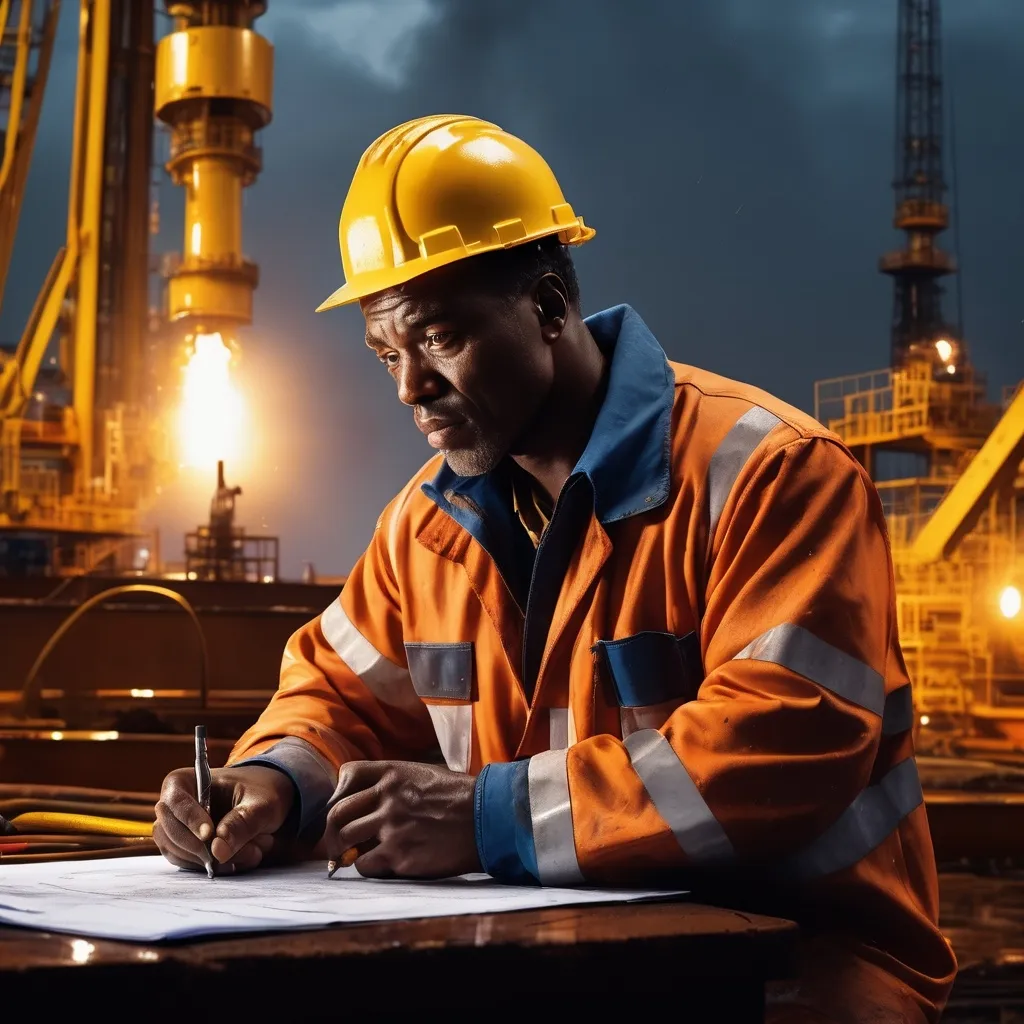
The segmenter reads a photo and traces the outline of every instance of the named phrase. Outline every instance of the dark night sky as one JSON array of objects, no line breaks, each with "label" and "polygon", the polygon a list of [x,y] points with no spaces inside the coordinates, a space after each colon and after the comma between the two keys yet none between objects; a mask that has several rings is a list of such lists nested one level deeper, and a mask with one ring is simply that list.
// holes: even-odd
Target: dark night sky
[{"label": "dark night sky", "polygon": [[[568,199],[599,234],[576,252],[586,312],[629,301],[647,321],[671,356],[756,384],[805,409],[813,408],[813,380],[883,366],[887,360],[891,285],[875,270],[879,255],[899,240],[891,228],[896,0],[396,0],[275,0],[258,26],[276,46],[275,118],[262,137],[266,170],[246,196],[245,250],[262,266],[255,325],[244,334],[243,382],[252,414],[255,468],[242,477],[241,522],[282,535],[283,571],[295,576],[306,559],[324,573],[346,572],[365,545],[381,507],[431,453],[379,364],[363,346],[359,309],[315,315],[313,309],[340,281],[336,221],[355,162],[371,140],[394,124],[431,112],[471,113],[494,121],[533,144],[555,169]],[[946,80],[955,101],[965,324],[974,363],[989,376],[991,395],[1024,375],[1024,4],[1019,0],[945,0],[944,15]],[[28,190],[0,338],[16,338],[64,228],[77,3],[66,2],[59,50]],[[164,556],[173,556],[183,529],[205,518],[210,481],[180,480],[155,518],[163,529]],[[163,187],[161,248],[181,248],[180,192]]]}]

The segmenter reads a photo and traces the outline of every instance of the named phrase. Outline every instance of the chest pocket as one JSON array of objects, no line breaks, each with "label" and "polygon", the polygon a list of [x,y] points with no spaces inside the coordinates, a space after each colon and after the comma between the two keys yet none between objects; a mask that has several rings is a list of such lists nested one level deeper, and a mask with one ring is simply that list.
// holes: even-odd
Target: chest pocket
[{"label": "chest pocket", "polygon": [[614,641],[599,641],[594,649],[601,657],[609,675],[620,710],[621,735],[623,739],[642,729],[659,728],[678,706],[696,698],[703,676],[699,640],[695,631],[681,637],[666,632],[647,631]]},{"label": "chest pocket", "polygon": [[451,643],[406,643],[405,647],[409,672],[414,690],[427,707],[445,762],[451,770],[465,773],[469,771],[472,751],[473,707],[473,646],[471,642]]}]

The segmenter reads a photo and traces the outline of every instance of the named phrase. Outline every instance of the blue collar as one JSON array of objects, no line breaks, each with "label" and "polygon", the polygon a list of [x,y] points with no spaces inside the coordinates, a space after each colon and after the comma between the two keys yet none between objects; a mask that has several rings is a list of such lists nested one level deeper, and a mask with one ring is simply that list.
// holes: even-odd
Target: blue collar
[{"label": "blue collar", "polygon": [[[661,506],[667,499],[670,487],[671,414],[674,394],[674,380],[665,353],[640,316],[629,305],[619,305],[590,316],[584,320],[602,351],[612,356],[607,391],[586,448],[569,479],[585,474],[594,489],[595,513],[603,525]],[[476,515],[461,502],[451,503],[454,494],[465,498],[488,519],[497,512],[499,522],[507,517],[498,510],[511,506],[511,498],[493,473],[475,477],[459,477],[444,462],[433,480],[422,485],[422,492],[476,535],[481,525]]]}]

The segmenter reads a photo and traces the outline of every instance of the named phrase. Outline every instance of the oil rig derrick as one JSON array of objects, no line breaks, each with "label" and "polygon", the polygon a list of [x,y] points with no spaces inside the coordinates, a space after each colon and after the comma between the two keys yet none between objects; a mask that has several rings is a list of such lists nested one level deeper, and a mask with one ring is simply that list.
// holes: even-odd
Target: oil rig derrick
[{"label": "oil rig derrick", "polygon": [[905,233],[905,246],[882,256],[879,269],[893,278],[894,290],[891,332],[891,366],[903,366],[912,347],[946,341],[953,332],[943,315],[941,278],[956,271],[953,258],[938,247],[937,238],[948,226],[949,212],[945,199],[943,136],[943,98],[940,10],[939,0],[901,0],[899,7],[896,113],[895,196],[894,226]]}]

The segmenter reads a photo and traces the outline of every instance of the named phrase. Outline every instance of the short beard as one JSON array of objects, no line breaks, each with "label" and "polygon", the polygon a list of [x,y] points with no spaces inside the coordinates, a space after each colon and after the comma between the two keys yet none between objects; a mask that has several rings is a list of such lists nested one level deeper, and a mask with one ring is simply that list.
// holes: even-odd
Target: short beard
[{"label": "short beard", "polygon": [[490,442],[482,442],[470,448],[442,452],[446,461],[451,470],[459,476],[464,477],[480,476],[489,472],[497,466],[505,456],[506,452],[503,446]]}]

